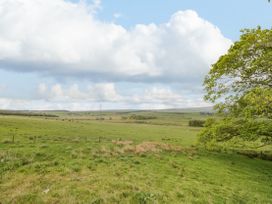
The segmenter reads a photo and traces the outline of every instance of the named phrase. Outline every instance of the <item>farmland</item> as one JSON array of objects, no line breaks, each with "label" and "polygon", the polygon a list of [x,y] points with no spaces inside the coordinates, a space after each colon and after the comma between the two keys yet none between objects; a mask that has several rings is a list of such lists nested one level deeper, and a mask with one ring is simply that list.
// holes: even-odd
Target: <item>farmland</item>
[{"label": "farmland", "polygon": [[201,127],[189,127],[188,122],[192,119],[202,120],[209,117],[198,113],[158,112],[66,112],[59,112],[47,113],[59,117],[49,117],[45,115],[0,115],[0,203],[123,203],[272,203],[272,162],[248,157],[232,153],[209,152],[198,147],[197,142],[197,136]]}]

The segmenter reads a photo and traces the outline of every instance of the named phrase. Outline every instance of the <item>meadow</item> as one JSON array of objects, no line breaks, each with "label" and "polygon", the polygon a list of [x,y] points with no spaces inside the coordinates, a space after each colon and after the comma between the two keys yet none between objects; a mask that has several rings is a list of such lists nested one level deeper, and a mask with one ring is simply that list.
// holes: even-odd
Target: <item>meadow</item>
[{"label": "meadow", "polygon": [[272,162],[240,155],[234,153],[212,152],[201,149],[197,144],[197,136],[201,128],[187,126],[190,119],[204,119],[208,117],[197,112],[193,113],[169,112],[124,112],[60,112],[47,113],[59,117],[48,117],[44,115],[0,115],[0,203],[51,203],[141,203],[251,203],[272,203]]}]

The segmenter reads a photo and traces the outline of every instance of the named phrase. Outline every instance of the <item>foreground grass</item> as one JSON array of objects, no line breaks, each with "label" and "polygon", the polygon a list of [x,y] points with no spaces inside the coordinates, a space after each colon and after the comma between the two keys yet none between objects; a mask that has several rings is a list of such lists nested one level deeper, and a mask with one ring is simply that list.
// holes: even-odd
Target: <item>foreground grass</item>
[{"label": "foreground grass", "polygon": [[[127,121],[123,122],[118,119],[110,121],[81,120],[61,119],[51,119],[24,117],[6,116],[0,117],[0,203],[272,203],[272,162],[253,159],[233,154],[211,153],[199,150],[194,146],[199,128],[190,128],[185,125],[186,118],[180,118],[184,123],[178,126],[178,119],[176,115],[173,116],[175,123],[171,124],[171,115],[164,115],[156,120],[146,124],[139,124]],[[15,141],[11,143],[13,134]]]}]

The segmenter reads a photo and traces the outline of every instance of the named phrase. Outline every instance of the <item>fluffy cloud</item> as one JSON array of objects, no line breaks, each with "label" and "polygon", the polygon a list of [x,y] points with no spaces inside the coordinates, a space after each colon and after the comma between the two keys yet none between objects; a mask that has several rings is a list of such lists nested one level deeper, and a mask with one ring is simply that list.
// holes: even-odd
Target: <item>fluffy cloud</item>
[{"label": "fluffy cloud", "polygon": [[[139,24],[128,29],[114,22],[121,14],[117,13],[113,15],[113,22],[105,22],[97,19],[96,14],[101,8],[101,0],[93,0],[93,4],[88,4],[86,0],[81,0],[77,3],[61,0],[0,0],[0,69],[18,72],[27,72],[43,81],[49,79],[46,84],[39,84],[35,96],[33,96],[36,78],[22,87],[19,82],[11,82],[7,80],[9,92],[0,84],[0,109],[54,109],[83,110],[98,109],[101,102],[105,109],[143,109],[193,107],[208,106],[201,98],[201,86],[204,75],[208,72],[210,64],[214,63],[220,55],[224,54],[232,42],[224,37],[217,27],[198,16],[196,12],[191,10],[179,11],[172,15],[167,22],[159,24]],[[24,90],[18,95],[18,90]],[[192,96],[192,89],[196,90]]]},{"label": "fluffy cloud", "polygon": [[[158,87],[152,85],[145,88],[142,92],[138,92],[122,93],[116,89],[115,84],[111,83],[100,83],[94,84],[81,88],[76,84],[69,86],[65,87],[59,84],[56,84],[49,86],[45,84],[40,84],[38,87],[37,92],[39,96],[38,101],[46,101],[50,104],[58,104],[58,108],[71,110],[75,107],[79,107],[79,109],[84,110],[90,105],[93,107],[98,104],[102,103],[105,104],[104,108],[109,109],[111,108],[116,109],[122,109],[126,108],[133,109],[147,109],[170,108],[195,107],[210,106],[210,104],[204,102],[201,98],[197,97],[185,97],[181,94],[174,91],[170,88],[166,88],[162,86]],[[82,104],[81,108],[79,104]]]},{"label": "fluffy cloud", "polygon": [[169,87],[151,85],[146,86],[139,90],[130,91],[125,93],[115,87],[115,84],[111,83],[104,83],[90,84],[84,87],[74,84],[70,85],[54,84],[49,85],[45,83],[40,83],[37,88],[37,97],[30,99],[2,98],[0,96],[0,109],[16,109],[47,110],[98,110],[102,103],[103,110],[112,109],[156,109],[177,108],[210,106],[210,104],[205,103],[202,99],[197,96],[186,97],[182,94],[175,91]]},{"label": "fluffy cloud", "polygon": [[80,110],[98,110],[99,104],[84,102],[61,102],[57,101],[37,100],[28,100],[4,98],[0,98],[0,109],[11,110],[71,110],[75,111]]},{"label": "fluffy cloud", "polygon": [[[127,29],[117,24],[104,22],[97,19],[94,14],[100,6],[100,0],[91,6],[84,3],[73,3],[62,0],[0,0],[0,68],[22,72],[36,72],[56,76],[75,76],[85,77],[93,80],[116,81],[141,81],[145,82],[160,81],[199,81],[209,69],[209,65],[227,50],[232,43],[222,35],[219,29],[207,21],[198,16],[196,12],[191,10],[179,11],[172,16],[168,22],[161,24],[137,25],[131,29]],[[57,95],[62,95],[60,88],[56,86],[52,91]],[[74,86],[74,92],[78,91]]]},{"label": "fluffy cloud", "polygon": [[101,83],[90,85],[84,89],[83,90],[79,88],[78,84],[74,84],[68,87],[63,87],[63,86],[59,84],[55,84],[51,86],[45,85],[47,84],[41,83],[43,84],[39,84],[37,91],[38,95],[40,99],[45,99],[51,101],[58,101],[62,102],[66,101],[84,101],[84,100],[96,102],[114,102],[122,100],[122,98],[117,92],[114,84],[112,83]]},{"label": "fluffy cloud", "polygon": [[172,90],[173,89],[162,87],[158,87],[155,86],[145,89],[143,94],[135,94],[131,97],[125,98],[127,99],[126,101],[130,104],[138,104],[141,110],[142,109],[149,109],[172,108],[191,107],[201,107],[210,106],[211,104],[204,102],[202,98],[198,96],[196,97],[186,97],[183,95]]}]

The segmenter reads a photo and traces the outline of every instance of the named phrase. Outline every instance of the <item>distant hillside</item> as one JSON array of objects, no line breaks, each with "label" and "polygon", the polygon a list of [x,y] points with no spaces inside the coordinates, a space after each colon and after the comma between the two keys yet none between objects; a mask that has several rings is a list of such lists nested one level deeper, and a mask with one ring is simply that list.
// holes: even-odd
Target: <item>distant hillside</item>
[{"label": "distant hillside", "polygon": [[57,115],[46,113],[47,111],[46,112],[38,111],[29,111],[25,110],[27,111],[15,110],[17,111],[11,110],[0,110],[0,115],[7,115],[22,116],[35,116],[50,117],[58,117]]},{"label": "distant hillside", "polygon": [[160,112],[181,112],[188,113],[192,112],[190,113],[195,112],[211,112],[211,113],[215,112],[213,108],[214,107],[199,107],[195,108],[185,108],[175,109],[171,109],[157,110]]},{"label": "distant hillside", "polygon": [[[43,110],[39,111],[33,110],[32,111],[28,110],[0,110],[0,115],[9,115],[30,116],[36,116],[53,117],[57,117],[61,115],[66,115],[66,114],[70,115],[79,114],[84,114],[97,113],[101,112],[98,110],[82,111],[78,111],[58,110]],[[110,113],[108,112],[115,113],[120,113],[124,114],[128,113],[145,112],[158,112],[183,113],[187,113],[204,112],[211,113],[215,112],[212,107],[199,107],[195,108],[189,108],[169,109],[159,109],[141,110],[133,109],[105,110],[100,111],[104,113]]]}]

